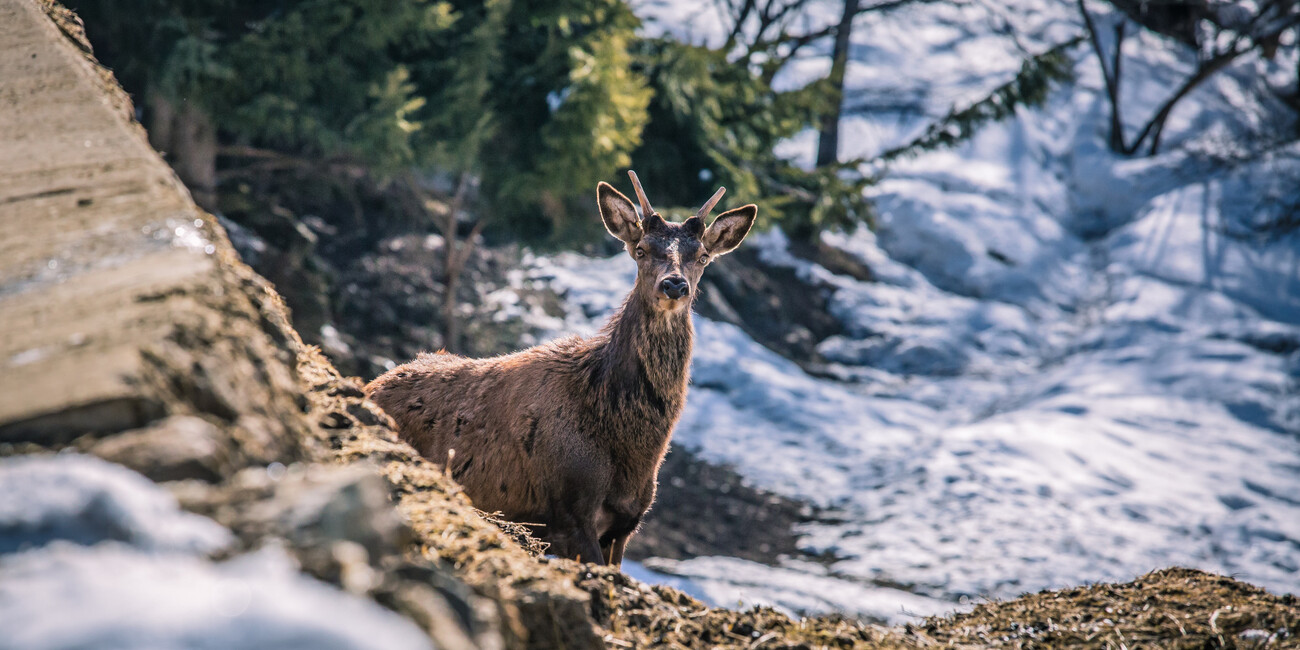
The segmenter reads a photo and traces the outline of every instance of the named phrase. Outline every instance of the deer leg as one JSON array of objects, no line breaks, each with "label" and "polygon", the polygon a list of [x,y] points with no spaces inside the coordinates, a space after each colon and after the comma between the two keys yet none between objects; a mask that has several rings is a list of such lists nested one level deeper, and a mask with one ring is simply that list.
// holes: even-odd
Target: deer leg
[{"label": "deer leg", "polygon": [[552,547],[558,556],[601,565],[607,564],[606,556],[598,541],[594,532],[581,526],[575,526],[562,531],[557,532],[555,546]]},{"label": "deer leg", "polygon": [[626,544],[631,534],[617,537],[611,537],[604,541],[601,548],[602,554],[605,560],[606,564],[617,567],[621,566],[621,562],[623,557]]},{"label": "deer leg", "polygon": [[640,515],[625,515],[617,519],[614,525],[601,540],[602,550],[607,563],[616,567],[621,565],[627,542],[639,527],[640,521]]},{"label": "deer leg", "polygon": [[603,565],[608,564],[599,544],[596,534],[593,530],[580,530],[578,536],[578,548],[581,549],[578,556],[581,561],[593,563],[599,565]]},{"label": "deer leg", "polygon": [[550,552],[556,556],[588,562],[602,565],[606,564],[606,558],[591,524],[567,512],[557,511],[549,529]]}]

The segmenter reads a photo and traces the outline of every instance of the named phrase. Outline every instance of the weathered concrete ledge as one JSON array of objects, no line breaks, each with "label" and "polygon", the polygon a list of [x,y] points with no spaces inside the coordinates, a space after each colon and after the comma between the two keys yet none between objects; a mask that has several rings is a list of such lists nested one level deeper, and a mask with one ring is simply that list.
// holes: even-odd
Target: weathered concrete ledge
[{"label": "weathered concrete ledge", "polygon": [[36,2],[9,0],[0,5],[0,238],[0,442],[64,443],[83,433],[104,434],[139,427],[169,414],[201,412],[240,423],[247,433],[292,440],[281,433],[302,433],[291,355],[263,322],[256,302],[271,299],[266,288],[239,263],[165,163],[147,144],[141,128],[131,119],[130,101],[60,30]]}]

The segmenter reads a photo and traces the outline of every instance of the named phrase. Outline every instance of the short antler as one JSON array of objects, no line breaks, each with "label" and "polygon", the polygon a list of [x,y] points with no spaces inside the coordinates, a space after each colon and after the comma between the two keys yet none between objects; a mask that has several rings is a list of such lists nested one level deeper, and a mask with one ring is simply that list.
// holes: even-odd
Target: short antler
[{"label": "short antler", "polygon": [[726,192],[726,187],[720,187],[710,199],[700,209],[695,216],[703,221],[704,220]]},{"label": "short antler", "polygon": [[635,172],[629,169],[628,174],[632,182],[636,194],[640,203],[643,218],[648,217],[654,213]]}]

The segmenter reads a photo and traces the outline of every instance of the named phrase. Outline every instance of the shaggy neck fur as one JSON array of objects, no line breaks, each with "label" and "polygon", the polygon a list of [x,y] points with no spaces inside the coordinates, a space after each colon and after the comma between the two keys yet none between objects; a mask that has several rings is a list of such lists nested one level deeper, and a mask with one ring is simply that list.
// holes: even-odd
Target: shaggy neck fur
[{"label": "shaggy neck fur", "polygon": [[652,424],[670,427],[676,420],[684,403],[693,343],[693,330],[689,307],[669,313],[657,313],[642,292],[634,289],[595,340],[590,353],[589,380],[613,411],[632,412],[642,417],[649,417]]}]

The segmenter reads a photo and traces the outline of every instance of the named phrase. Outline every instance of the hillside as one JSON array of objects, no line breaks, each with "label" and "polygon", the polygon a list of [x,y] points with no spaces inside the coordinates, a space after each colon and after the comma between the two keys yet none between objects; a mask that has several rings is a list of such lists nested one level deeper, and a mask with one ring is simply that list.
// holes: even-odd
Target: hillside
[{"label": "hillside", "polygon": [[253,647],[423,648],[715,646],[730,647],[907,647],[1042,643],[1098,647],[1128,640],[1188,646],[1291,644],[1300,616],[1295,599],[1200,571],[1171,569],[1125,583],[1042,593],[904,627],[885,628],[835,616],[795,620],[768,608],[740,612],[710,607],[672,588],[646,586],[617,572],[538,556],[529,541],[476,512],[452,482],[396,439],[387,419],[315,349],[302,343],[273,287],[238,260],[220,223],[199,210],[133,121],[128,98],[91,58],[75,18],[54,6],[23,0],[0,0],[0,280],[0,493],[0,648]]}]

